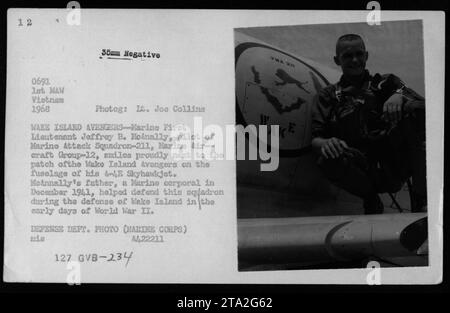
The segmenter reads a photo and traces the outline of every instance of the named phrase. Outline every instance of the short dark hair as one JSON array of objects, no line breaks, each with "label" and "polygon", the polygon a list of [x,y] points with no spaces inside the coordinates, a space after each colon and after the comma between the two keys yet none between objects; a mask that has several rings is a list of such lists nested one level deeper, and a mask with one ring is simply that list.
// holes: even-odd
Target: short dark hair
[{"label": "short dark hair", "polygon": [[341,43],[341,42],[346,41],[352,41],[357,40],[361,41],[365,50],[365,46],[364,41],[360,35],[354,34],[346,34],[339,37],[336,43],[336,56],[338,56],[338,50]]}]

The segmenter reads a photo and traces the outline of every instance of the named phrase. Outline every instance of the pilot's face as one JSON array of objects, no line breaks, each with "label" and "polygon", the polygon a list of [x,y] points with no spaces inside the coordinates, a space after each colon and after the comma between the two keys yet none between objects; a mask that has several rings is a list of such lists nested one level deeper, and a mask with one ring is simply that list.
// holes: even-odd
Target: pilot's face
[{"label": "pilot's face", "polygon": [[338,49],[338,55],[334,57],[335,63],[342,68],[343,74],[347,76],[359,76],[363,74],[365,70],[366,64],[368,57],[368,53],[365,49],[364,45],[361,40],[353,40],[351,41],[344,41],[339,44]]}]

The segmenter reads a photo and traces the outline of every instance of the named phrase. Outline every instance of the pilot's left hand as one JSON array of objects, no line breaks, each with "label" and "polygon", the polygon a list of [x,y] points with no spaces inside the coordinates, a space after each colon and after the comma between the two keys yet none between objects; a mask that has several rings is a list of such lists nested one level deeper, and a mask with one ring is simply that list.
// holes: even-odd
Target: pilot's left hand
[{"label": "pilot's left hand", "polygon": [[383,108],[383,118],[387,121],[391,123],[395,124],[402,119],[404,99],[402,94],[397,93],[395,93],[384,103]]}]

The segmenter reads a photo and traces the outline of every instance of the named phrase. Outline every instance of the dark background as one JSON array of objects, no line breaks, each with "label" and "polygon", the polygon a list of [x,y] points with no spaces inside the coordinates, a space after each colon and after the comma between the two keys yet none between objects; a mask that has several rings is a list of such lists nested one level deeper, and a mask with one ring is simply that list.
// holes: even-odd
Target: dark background
[{"label": "dark background", "polygon": [[[354,308],[364,311],[368,308],[389,310],[390,306],[379,301],[380,293],[392,300],[400,300],[402,304],[400,310],[405,311],[405,306],[409,304],[421,309],[420,304],[425,305],[428,309],[437,308],[433,298],[431,302],[421,296],[411,296],[404,293],[444,293],[448,291],[448,273],[446,264],[448,259],[448,249],[444,248],[444,281],[441,285],[427,286],[364,286],[278,285],[225,285],[205,284],[199,285],[183,284],[110,285],[102,284],[83,284],[79,286],[70,286],[63,284],[43,284],[1,283],[0,289],[1,293],[15,293],[34,292],[43,293],[36,302],[23,295],[14,303],[19,305],[27,303],[39,307],[44,301],[46,309],[52,307],[54,297],[49,297],[48,293],[72,293],[63,307],[57,307],[62,311],[79,304],[83,305],[83,310],[90,310],[91,305],[83,302],[77,295],[94,292],[122,293],[136,292],[153,294],[133,298],[144,305],[141,311],[163,311],[176,309],[177,300],[184,297],[220,300],[220,297],[273,297],[273,308],[291,308],[296,311],[322,310],[323,305],[328,303],[333,306],[332,310]],[[181,8],[204,9],[232,9],[315,10],[364,10],[368,1],[326,1],[320,0],[308,1],[286,1],[282,0],[270,1],[152,1],[80,1],[81,8]],[[65,8],[69,1],[3,1],[1,13],[1,40],[0,59],[1,77],[0,92],[2,104],[1,111],[2,129],[4,133],[6,73],[6,10],[11,7],[44,8]],[[432,1],[428,0],[412,1],[386,1],[379,1],[382,10],[433,10],[448,11],[448,1]],[[123,298],[116,296],[105,298],[96,296],[97,305],[105,312],[108,305]],[[0,223],[1,259],[3,263],[3,231],[4,215],[2,211]],[[448,232],[444,230],[444,246],[447,245]],[[444,225],[449,225],[448,216],[444,213]],[[364,301],[362,305],[354,301],[358,299]],[[4,143],[1,147],[2,156],[4,156]],[[249,308],[244,311],[260,311]],[[1,276],[3,276],[3,266],[1,266]],[[336,299],[330,298],[338,293]],[[135,311],[128,307],[126,311]],[[162,309],[155,309],[158,304]],[[308,302],[314,307],[306,306]],[[355,292],[360,295],[351,296]],[[446,109],[446,118],[449,113]],[[444,186],[447,186],[445,177]]]}]

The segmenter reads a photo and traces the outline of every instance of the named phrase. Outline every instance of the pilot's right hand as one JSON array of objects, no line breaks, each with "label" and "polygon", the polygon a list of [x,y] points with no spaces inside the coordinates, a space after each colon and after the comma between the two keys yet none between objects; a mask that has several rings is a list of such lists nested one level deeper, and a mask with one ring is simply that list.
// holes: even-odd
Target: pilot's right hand
[{"label": "pilot's right hand", "polygon": [[345,141],[342,140],[335,137],[330,137],[332,138],[324,139],[320,149],[321,155],[327,159],[332,158],[330,159],[335,159],[340,157],[344,152],[345,149],[349,149],[349,148]]}]

